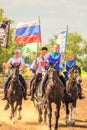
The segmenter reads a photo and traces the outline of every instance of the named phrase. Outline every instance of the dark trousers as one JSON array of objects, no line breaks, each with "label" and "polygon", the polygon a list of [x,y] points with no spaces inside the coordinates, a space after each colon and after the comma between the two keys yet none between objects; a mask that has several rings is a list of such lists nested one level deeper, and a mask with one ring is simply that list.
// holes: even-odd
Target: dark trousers
[{"label": "dark trousers", "polygon": [[[25,80],[22,75],[19,74],[19,81],[21,82],[23,89],[24,87],[25,93],[27,90],[26,84]],[[9,85],[10,81],[12,77],[12,75],[10,75],[7,80],[5,84],[4,93],[5,93]]]},{"label": "dark trousers", "polygon": [[62,75],[60,76],[59,74],[59,77],[66,89],[66,83],[65,79]]},{"label": "dark trousers", "polygon": [[[36,76],[32,77],[31,82],[31,89],[30,87],[31,93],[31,99],[33,99],[34,98],[35,88],[37,84],[42,78],[42,74],[40,73],[39,72]],[[33,86],[32,83],[35,78],[35,84]]]},{"label": "dark trousers", "polygon": [[33,81],[36,77],[34,74],[30,80],[29,85],[29,89],[31,89],[32,83]]},{"label": "dark trousers", "polygon": [[41,81],[42,77],[42,73],[38,73],[36,76],[36,85],[37,83],[37,82]]}]

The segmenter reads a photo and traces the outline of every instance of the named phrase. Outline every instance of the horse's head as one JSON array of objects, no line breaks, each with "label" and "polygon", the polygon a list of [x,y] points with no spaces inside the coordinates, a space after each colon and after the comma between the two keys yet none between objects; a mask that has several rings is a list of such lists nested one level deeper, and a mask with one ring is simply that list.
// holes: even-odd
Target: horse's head
[{"label": "horse's head", "polygon": [[70,79],[77,80],[77,82],[80,81],[81,82],[82,81],[81,74],[81,70],[79,66],[75,65],[76,66],[73,66],[71,70],[69,72],[68,76]]},{"label": "horse's head", "polygon": [[54,79],[57,75],[58,77],[57,73],[56,68],[55,70],[56,64],[52,65],[54,64],[50,62],[49,65],[48,73],[48,77]]},{"label": "horse's head", "polygon": [[20,64],[11,64],[12,76],[12,81],[16,82],[18,80],[19,76],[19,70]]}]

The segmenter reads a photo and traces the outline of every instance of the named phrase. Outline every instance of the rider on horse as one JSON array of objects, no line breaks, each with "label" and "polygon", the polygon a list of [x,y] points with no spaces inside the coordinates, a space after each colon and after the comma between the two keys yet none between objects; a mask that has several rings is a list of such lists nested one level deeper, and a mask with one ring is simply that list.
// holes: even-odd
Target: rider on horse
[{"label": "rider on horse", "polygon": [[[70,95],[66,90],[66,83],[64,78],[61,72],[62,68],[62,55],[60,53],[60,45],[59,44],[55,44],[54,47],[54,51],[46,55],[45,58],[48,62],[48,63],[52,63],[54,65],[55,63],[56,65],[56,70],[60,79],[61,80],[65,87],[65,91],[64,91],[66,95],[67,93],[67,96],[71,96]],[[47,80],[47,73],[44,77],[43,81],[42,82],[42,89],[44,95],[45,92],[45,84]],[[56,63],[57,63],[58,64],[56,64]]]},{"label": "rider on horse", "polygon": [[[32,84],[32,83],[35,78],[36,82],[37,85],[38,79],[41,79],[42,77],[42,66],[43,68],[46,64],[46,59],[45,61],[44,57],[46,54],[48,49],[46,48],[48,47],[42,47],[41,49],[41,53],[39,57],[35,59],[31,67],[32,72],[35,73],[36,73],[37,70],[37,75],[36,76],[34,75],[30,82],[32,82],[29,84],[32,85],[31,87],[30,85],[31,90],[32,91],[35,89],[31,88],[32,87],[34,86]],[[34,92],[31,93],[31,100],[34,100]]]},{"label": "rider on horse", "polygon": [[[73,66],[77,65],[77,62],[75,61],[75,57],[73,52],[70,52],[69,54],[69,58],[63,65],[66,69],[65,73],[64,71],[65,79],[68,80],[68,72],[71,70]],[[83,99],[84,97],[82,94],[81,84],[79,82],[78,87],[80,91],[79,98],[79,99]]]},{"label": "rider on horse", "polygon": [[[10,64],[20,64],[20,68],[19,69],[20,73],[19,74],[19,78],[21,85],[23,88],[21,88],[25,91],[23,92],[24,100],[26,100],[26,97],[27,89],[25,80],[21,74],[22,72],[23,69],[24,71],[25,65],[23,58],[19,55],[21,55],[21,50],[17,48],[17,49],[14,50],[14,56],[11,58],[10,58],[8,62],[3,64],[4,69],[6,69],[12,65]],[[6,100],[7,98],[7,90],[10,84],[10,82],[12,77],[11,73],[11,69],[10,71],[10,75],[7,80],[5,84],[4,93],[4,98],[1,100]]]},{"label": "rider on horse", "polygon": [[29,82],[29,87],[30,91],[29,96],[31,95],[31,89],[32,83],[34,80],[36,76],[36,72],[37,64],[37,58],[40,57],[41,53],[42,52],[38,52],[36,56],[36,58],[33,62],[30,68],[30,70],[31,70],[33,74]]}]

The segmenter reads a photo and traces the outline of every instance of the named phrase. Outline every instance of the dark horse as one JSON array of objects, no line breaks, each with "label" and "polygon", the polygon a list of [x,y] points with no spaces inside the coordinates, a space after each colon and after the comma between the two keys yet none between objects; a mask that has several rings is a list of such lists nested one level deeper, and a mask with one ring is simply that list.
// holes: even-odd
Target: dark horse
[{"label": "dark horse", "polygon": [[64,95],[64,90],[65,88],[59,77],[55,68],[55,65],[50,65],[47,73],[47,80],[45,88],[46,97],[47,105],[48,122],[48,126],[49,130],[53,129],[52,128],[52,122],[51,124],[52,120],[52,104],[53,102],[56,106],[55,119],[54,130],[57,130],[58,128],[58,122],[60,114],[60,108],[62,99]]},{"label": "dark horse", "polygon": [[[47,120],[47,110],[46,99],[43,97],[41,97],[42,93],[41,83],[42,79],[43,78],[45,74],[45,70],[43,68],[42,71],[42,77],[40,77],[37,79],[37,83],[36,84],[36,79],[34,80],[32,84],[33,86],[34,87],[30,87],[34,89],[34,99],[36,100],[33,100],[37,102],[35,103],[34,101],[34,103],[38,110],[38,122],[41,123],[42,121],[46,122]],[[44,112],[44,118],[43,115],[43,110]],[[42,117],[43,117],[43,118],[42,119]]]},{"label": "dark horse", "polygon": [[[66,124],[69,125],[75,125],[76,111],[76,107],[77,101],[79,94],[79,89],[77,85],[77,83],[81,81],[82,80],[81,77],[81,71],[80,66],[79,68],[76,64],[75,66],[73,66],[71,70],[69,72],[68,76],[69,78],[67,82],[66,83],[66,88],[69,93],[71,93],[71,97],[65,97],[64,101],[65,99],[66,113]],[[69,106],[71,106],[71,112],[70,114]]]},{"label": "dark horse", "polygon": [[18,109],[18,113],[19,111],[18,116],[19,121],[21,119],[21,115],[22,103],[23,92],[21,84],[19,80],[19,69],[20,63],[19,65],[15,65],[11,64],[12,76],[11,80],[9,84],[9,86],[7,90],[7,103],[10,105],[11,109],[10,118],[13,122],[14,124],[15,122],[15,120],[17,112],[17,107]]}]

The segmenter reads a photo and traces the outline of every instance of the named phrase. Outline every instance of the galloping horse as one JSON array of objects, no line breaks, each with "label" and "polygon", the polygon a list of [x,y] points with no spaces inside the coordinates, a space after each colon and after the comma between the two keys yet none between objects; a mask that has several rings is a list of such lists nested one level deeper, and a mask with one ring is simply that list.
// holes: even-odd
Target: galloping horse
[{"label": "galloping horse", "polygon": [[10,117],[9,117],[13,122],[14,123],[15,123],[15,119],[17,112],[16,114],[17,111],[17,107],[18,109],[18,113],[19,111],[18,116],[19,121],[21,118],[22,103],[23,92],[21,84],[19,80],[19,68],[20,64],[17,65],[13,64],[15,65],[11,64],[12,76],[11,80],[9,84],[9,86],[7,90],[7,103],[10,105],[11,109]]},{"label": "galloping horse", "polygon": [[[75,125],[76,111],[76,105],[79,94],[79,89],[77,85],[77,82],[81,82],[81,71],[80,66],[79,68],[76,64],[75,66],[73,66],[71,70],[69,72],[68,76],[69,78],[67,82],[66,83],[66,88],[69,93],[71,93],[71,97],[65,97],[65,98],[64,101],[65,99],[66,113],[66,124],[69,125]],[[71,104],[71,114],[69,110],[69,105]]]},{"label": "galloping horse", "polygon": [[49,130],[53,129],[52,128],[52,123],[51,125],[52,119],[52,104],[53,102],[56,106],[55,119],[54,130],[57,130],[58,128],[58,123],[60,111],[61,102],[64,95],[64,90],[65,88],[59,77],[55,68],[56,65],[50,65],[47,73],[47,80],[45,88],[46,97],[47,105],[48,122],[48,126]]},{"label": "galloping horse", "polygon": [[[36,101],[36,102],[35,106],[36,105],[38,109],[38,122],[40,123],[44,120],[45,123],[47,120],[47,106],[45,101],[46,101],[45,97],[40,96],[42,95],[42,90],[41,86],[42,88],[41,83],[42,79],[45,73],[45,71],[46,70],[42,69],[42,77],[38,78],[37,80],[38,80],[36,84],[36,79],[34,80],[32,84],[33,86],[34,87],[30,87],[34,89],[34,97]],[[42,116],[44,110],[44,118],[43,120]],[[32,92],[32,91],[31,90],[31,92]]]}]

